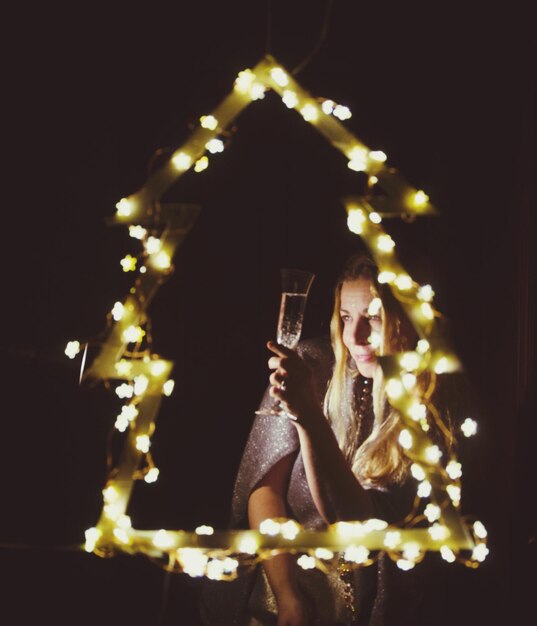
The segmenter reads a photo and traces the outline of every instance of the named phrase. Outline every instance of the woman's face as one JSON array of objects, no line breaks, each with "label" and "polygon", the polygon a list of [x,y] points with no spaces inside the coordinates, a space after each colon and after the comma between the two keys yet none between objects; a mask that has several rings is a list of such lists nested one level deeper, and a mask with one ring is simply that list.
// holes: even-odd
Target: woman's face
[{"label": "woman's face", "polygon": [[[369,309],[374,296],[372,292],[372,282],[366,278],[357,278],[359,279],[344,282],[341,289],[341,299],[340,314],[343,325],[343,342],[354,361],[360,374],[365,377],[369,378],[373,377],[377,361],[373,348],[369,341],[370,334],[374,331],[380,334],[382,323],[380,310],[376,312]],[[379,309],[373,305],[370,309]]]}]

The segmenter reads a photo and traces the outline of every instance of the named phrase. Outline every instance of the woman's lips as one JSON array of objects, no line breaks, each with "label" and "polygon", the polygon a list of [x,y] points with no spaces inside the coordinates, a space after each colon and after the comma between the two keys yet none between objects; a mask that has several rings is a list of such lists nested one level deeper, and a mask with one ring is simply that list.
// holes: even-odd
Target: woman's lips
[{"label": "woman's lips", "polygon": [[359,354],[355,355],[355,359],[360,362],[372,362],[376,360],[375,355],[371,353],[366,353],[368,354]]}]

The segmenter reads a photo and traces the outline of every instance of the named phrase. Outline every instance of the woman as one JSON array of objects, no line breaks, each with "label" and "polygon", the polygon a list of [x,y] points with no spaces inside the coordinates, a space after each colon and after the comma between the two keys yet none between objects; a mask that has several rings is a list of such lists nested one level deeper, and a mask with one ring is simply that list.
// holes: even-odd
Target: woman
[{"label": "woman", "polygon": [[[265,518],[292,517],[309,529],[321,529],[338,520],[358,520],[378,517],[391,523],[401,521],[412,507],[416,488],[407,480],[409,463],[398,443],[400,428],[399,416],[386,401],[381,373],[371,342],[372,334],[380,337],[380,355],[414,348],[417,337],[388,287],[377,282],[377,267],[367,256],[355,255],[348,261],[336,286],[334,308],[331,324],[331,344],[325,340],[302,341],[296,353],[273,342],[267,345],[273,354],[269,360],[270,384],[251,432],[238,473],[233,498],[232,525],[241,527],[247,521],[255,529]],[[296,564],[296,555],[280,554],[265,562],[248,590],[243,583],[235,600],[236,615],[229,623],[257,625],[300,626],[315,624],[415,624],[413,613],[418,598],[412,586],[413,572],[398,572],[389,559],[381,557],[375,566],[325,575],[317,570],[302,571]],[[296,420],[270,414],[270,409],[276,399]]]}]

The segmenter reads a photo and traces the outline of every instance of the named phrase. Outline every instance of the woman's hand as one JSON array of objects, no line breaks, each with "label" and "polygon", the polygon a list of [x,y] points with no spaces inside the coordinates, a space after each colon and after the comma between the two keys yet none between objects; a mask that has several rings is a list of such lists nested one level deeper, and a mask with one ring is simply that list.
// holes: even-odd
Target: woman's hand
[{"label": "woman's hand", "polygon": [[267,346],[274,354],[268,361],[269,369],[274,370],[270,377],[270,395],[281,402],[285,411],[296,417],[298,422],[304,425],[320,412],[319,404],[315,388],[311,369],[296,352],[272,341],[268,341]]}]

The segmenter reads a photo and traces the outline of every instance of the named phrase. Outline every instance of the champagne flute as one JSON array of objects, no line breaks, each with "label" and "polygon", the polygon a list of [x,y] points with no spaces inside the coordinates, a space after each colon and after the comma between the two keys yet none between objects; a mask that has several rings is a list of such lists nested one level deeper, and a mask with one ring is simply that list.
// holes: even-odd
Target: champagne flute
[{"label": "champagne flute", "polygon": [[[299,341],[302,329],[305,307],[309,291],[315,275],[308,271],[284,268],[280,270],[281,274],[281,297],[277,331],[277,343],[291,349],[295,349]],[[277,402],[268,413],[272,415],[283,415],[295,420],[294,416],[283,410],[281,403]],[[257,411],[256,413],[266,413],[266,411]]]}]

